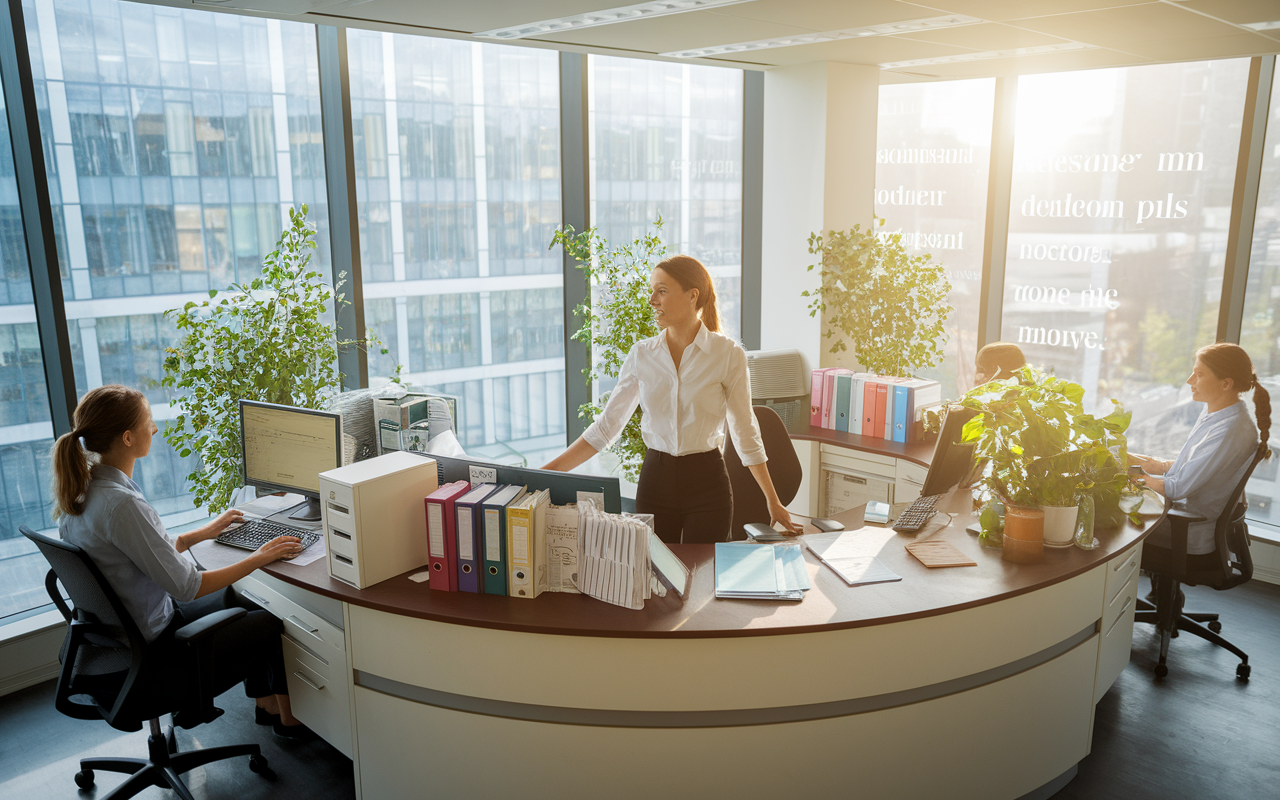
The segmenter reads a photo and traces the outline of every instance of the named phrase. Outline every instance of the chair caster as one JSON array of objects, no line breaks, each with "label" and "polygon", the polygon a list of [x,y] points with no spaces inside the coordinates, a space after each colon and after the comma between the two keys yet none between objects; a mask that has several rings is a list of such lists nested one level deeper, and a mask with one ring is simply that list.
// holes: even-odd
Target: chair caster
[{"label": "chair caster", "polygon": [[1220,621],[1215,620],[1208,623],[1208,628],[1211,632],[1215,633],[1220,633],[1222,629],[1222,625]]},{"label": "chair caster", "polygon": [[251,755],[249,758],[249,767],[251,772],[258,774],[269,779],[276,777],[274,771],[269,767],[267,759],[260,755]]},{"label": "chair caster", "polygon": [[1237,678],[1243,680],[1248,680],[1251,672],[1251,664],[1243,663],[1237,666]]},{"label": "chair caster", "polygon": [[95,779],[93,770],[85,769],[76,773],[74,777],[74,781],[79,788],[86,791],[94,786]]},{"label": "chair caster", "polygon": [[1161,678],[1165,677],[1168,673],[1168,666],[1162,663],[1155,666],[1154,672],[1155,676]]}]

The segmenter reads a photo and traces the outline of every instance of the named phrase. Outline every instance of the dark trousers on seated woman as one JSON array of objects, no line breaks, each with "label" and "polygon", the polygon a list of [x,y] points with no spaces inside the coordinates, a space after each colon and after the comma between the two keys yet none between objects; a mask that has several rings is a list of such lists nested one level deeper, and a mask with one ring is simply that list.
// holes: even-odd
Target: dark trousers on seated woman
[{"label": "dark trousers on seated woman", "polygon": [[[1172,569],[1172,558],[1170,532],[1170,524],[1166,518],[1156,526],[1144,541],[1141,568],[1155,575],[1168,575]],[[1218,556],[1215,551],[1208,554],[1187,554],[1186,566],[1187,572],[1198,572],[1211,571],[1217,568]]]},{"label": "dark trousers on seated woman", "polygon": [[249,601],[242,599],[228,588],[189,602],[176,602],[176,616],[151,646],[172,652],[167,661],[173,665],[171,669],[163,670],[165,678],[173,682],[175,687],[188,686],[197,677],[184,672],[182,649],[172,638],[178,629],[207,615],[229,608],[245,608],[249,614],[212,633],[211,651],[215,654],[211,678],[215,693],[220,693],[243,681],[246,696],[255,698],[288,693],[281,641],[282,625],[278,618]]},{"label": "dark trousers on seated woman", "polygon": [[718,449],[684,456],[676,456],[650,449],[646,455],[637,486],[636,505],[637,513],[654,514],[655,531],[661,540],[668,543],[707,543],[728,541],[733,513],[732,491],[722,455]]}]

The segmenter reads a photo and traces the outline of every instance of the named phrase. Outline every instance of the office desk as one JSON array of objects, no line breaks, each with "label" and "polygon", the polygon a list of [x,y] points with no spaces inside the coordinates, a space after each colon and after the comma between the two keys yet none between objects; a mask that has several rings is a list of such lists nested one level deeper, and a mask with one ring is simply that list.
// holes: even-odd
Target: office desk
[{"label": "office desk", "polygon": [[1056,792],[1090,749],[1094,705],[1128,661],[1141,539],[1149,529],[1130,526],[1103,536],[1099,551],[1048,551],[1041,565],[1010,565],[963,530],[972,513],[964,511],[939,535],[979,561],[977,567],[928,571],[901,549],[908,537],[896,536],[880,555],[902,582],[850,588],[806,553],[813,588],[802,603],[716,600],[713,596],[712,545],[673,548],[694,570],[690,599],[653,598],[642,611],[627,611],[580,595],[546,594],[536,600],[432,591],[402,575],[361,592],[329,578],[322,561],[304,568],[273,564],[266,573],[342,608],[346,678],[353,723],[357,792],[367,800],[416,796],[770,797],[798,791],[810,796],[1009,798]]}]

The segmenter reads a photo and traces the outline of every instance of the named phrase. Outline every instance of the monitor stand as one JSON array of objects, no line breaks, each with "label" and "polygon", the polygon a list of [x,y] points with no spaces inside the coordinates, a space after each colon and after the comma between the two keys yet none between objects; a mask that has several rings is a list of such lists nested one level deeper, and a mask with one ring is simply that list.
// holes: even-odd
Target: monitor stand
[{"label": "monitor stand", "polygon": [[288,518],[292,520],[305,521],[321,521],[321,506],[318,498],[307,498]]}]

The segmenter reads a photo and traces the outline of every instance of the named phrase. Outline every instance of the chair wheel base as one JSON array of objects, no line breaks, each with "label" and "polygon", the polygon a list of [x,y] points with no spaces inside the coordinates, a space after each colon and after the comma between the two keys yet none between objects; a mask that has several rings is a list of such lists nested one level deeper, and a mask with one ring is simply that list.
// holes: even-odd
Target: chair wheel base
[{"label": "chair wheel base", "polygon": [[80,771],[75,774],[74,779],[75,783],[80,789],[87,790],[94,786],[95,780],[94,771],[85,769]]},{"label": "chair wheel base", "polygon": [[1168,675],[1168,666],[1162,663],[1155,666],[1154,672],[1155,676],[1162,678]]},{"label": "chair wheel base", "polygon": [[260,755],[251,755],[249,758],[249,768],[251,772],[261,775],[266,778],[274,778],[276,773],[269,767],[267,759]]},{"label": "chair wheel base", "polygon": [[1216,633],[1220,633],[1222,629],[1222,625],[1220,621],[1210,621],[1207,626],[1211,632]]},{"label": "chair wheel base", "polygon": [[1237,678],[1243,680],[1248,680],[1251,672],[1251,666],[1248,664],[1241,664],[1237,666],[1236,674],[1237,672]]}]

